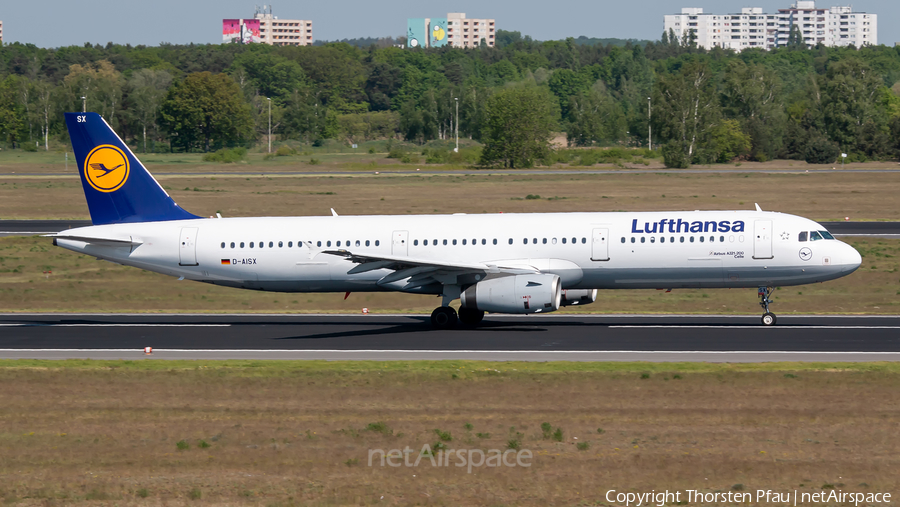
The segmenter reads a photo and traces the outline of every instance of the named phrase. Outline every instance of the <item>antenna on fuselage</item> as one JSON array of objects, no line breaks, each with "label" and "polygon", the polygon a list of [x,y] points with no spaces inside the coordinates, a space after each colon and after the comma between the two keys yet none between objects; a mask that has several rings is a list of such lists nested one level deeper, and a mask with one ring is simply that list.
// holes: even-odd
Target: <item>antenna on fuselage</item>
[{"label": "antenna on fuselage", "polygon": [[755,203],[756,211],[761,212],[763,211],[758,204],[759,203]]},{"label": "antenna on fuselage", "polygon": [[333,209],[335,208],[331,208],[331,210],[332,216],[336,216],[335,217],[339,216],[337,212]]}]

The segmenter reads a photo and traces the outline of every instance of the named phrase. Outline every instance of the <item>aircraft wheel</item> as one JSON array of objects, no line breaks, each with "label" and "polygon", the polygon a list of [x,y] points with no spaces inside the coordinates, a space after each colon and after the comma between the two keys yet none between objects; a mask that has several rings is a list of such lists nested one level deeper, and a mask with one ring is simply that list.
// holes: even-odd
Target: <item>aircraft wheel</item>
[{"label": "aircraft wheel", "polygon": [[458,319],[456,311],[451,307],[439,307],[434,310],[431,316],[431,320],[432,326],[436,329],[450,329],[456,326]]},{"label": "aircraft wheel", "polygon": [[768,326],[774,326],[776,323],[776,318],[775,314],[768,312],[766,312],[762,317],[762,321],[763,325]]},{"label": "aircraft wheel", "polygon": [[485,313],[484,311],[471,308],[460,308],[458,316],[461,323],[469,327],[474,327],[481,323]]}]

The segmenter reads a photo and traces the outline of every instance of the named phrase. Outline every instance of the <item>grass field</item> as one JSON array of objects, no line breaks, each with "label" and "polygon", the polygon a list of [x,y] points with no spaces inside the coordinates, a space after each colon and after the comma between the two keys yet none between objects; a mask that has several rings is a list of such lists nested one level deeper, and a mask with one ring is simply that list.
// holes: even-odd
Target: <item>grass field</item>
[{"label": "grass field", "polygon": [[[831,488],[857,492],[897,492],[900,442],[896,437],[900,380],[895,364],[769,364],[765,365],[435,362],[391,363],[1,361],[0,366],[0,498],[10,505],[488,505],[607,505],[605,491],[698,490],[709,492],[771,490],[808,492]],[[419,467],[368,466],[369,449],[414,449],[411,463],[423,446],[440,444],[449,449],[518,449],[532,451],[531,467],[438,468],[423,460]]]}]

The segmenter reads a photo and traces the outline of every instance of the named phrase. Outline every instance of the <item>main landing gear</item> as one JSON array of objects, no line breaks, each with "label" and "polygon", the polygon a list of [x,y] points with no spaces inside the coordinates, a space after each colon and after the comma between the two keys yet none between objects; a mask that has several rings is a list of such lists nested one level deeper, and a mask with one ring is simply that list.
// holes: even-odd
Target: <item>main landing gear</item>
[{"label": "main landing gear", "polygon": [[455,328],[459,322],[466,327],[476,327],[483,319],[485,312],[470,308],[460,308],[458,315],[452,307],[446,306],[442,306],[434,310],[431,316],[431,320],[432,326],[436,329],[450,329]]},{"label": "main landing gear", "polygon": [[761,319],[763,325],[768,326],[772,326],[776,324],[776,315],[769,311],[769,305],[773,301],[769,298],[774,290],[774,287],[765,287],[763,286],[758,288],[758,296],[761,298],[760,305],[765,311]]}]

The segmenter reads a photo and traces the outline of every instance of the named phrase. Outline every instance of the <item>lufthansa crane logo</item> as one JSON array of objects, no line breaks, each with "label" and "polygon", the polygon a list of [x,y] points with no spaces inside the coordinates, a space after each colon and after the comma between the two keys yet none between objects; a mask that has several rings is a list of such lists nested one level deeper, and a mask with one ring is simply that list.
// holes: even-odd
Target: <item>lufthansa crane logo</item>
[{"label": "lufthansa crane logo", "polygon": [[85,162],[84,173],[87,180],[93,188],[101,192],[107,193],[116,191],[124,185],[128,178],[130,170],[130,166],[126,155],[120,148],[110,145],[101,145],[94,148],[88,155]]}]

